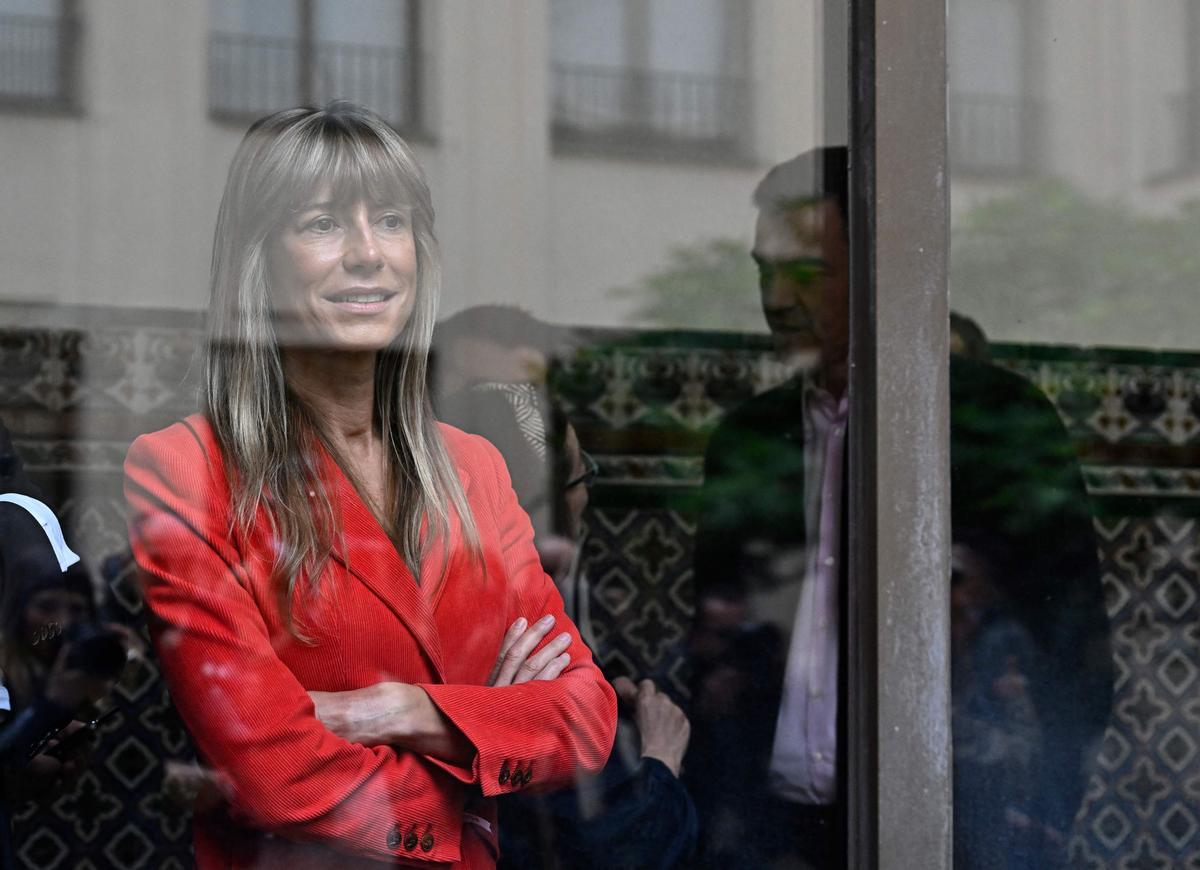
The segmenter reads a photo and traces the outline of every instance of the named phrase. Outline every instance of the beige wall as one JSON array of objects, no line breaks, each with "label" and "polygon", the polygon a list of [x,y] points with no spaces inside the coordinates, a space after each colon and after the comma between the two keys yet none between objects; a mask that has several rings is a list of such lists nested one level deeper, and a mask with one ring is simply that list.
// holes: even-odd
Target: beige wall
[{"label": "beige wall", "polygon": [[[550,146],[548,110],[548,0],[443,0],[423,6],[430,136],[415,144],[433,187],[445,263],[445,312],[479,301],[513,301],[554,319],[591,324],[621,324],[628,309],[613,305],[608,289],[630,284],[665,264],[669,247],[724,236],[748,239],[752,220],[748,195],[767,165],[810,146],[821,133],[816,80],[820,66],[818,0],[762,0],[746,5],[755,121],[750,159],[731,165],[556,156]],[[0,261],[5,264],[0,301],[198,309],[204,306],[211,234],[224,173],[242,130],[208,119],[206,89],[207,3],[197,0],[97,0],[83,4],[82,114],[52,117],[13,113],[0,116],[0,149],[7,169],[0,177]]]}]

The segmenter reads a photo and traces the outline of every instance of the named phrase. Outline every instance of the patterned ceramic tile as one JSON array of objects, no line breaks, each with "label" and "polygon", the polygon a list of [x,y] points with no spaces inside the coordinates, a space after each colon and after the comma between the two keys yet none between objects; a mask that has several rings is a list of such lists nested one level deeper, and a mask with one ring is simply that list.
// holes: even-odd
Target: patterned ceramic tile
[{"label": "patterned ceramic tile", "polygon": [[[1113,627],[1117,702],[1068,846],[1073,866],[1093,868],[1200,867],[1200,544],[1195,517],[1200,493],[1200,358],[999,346],[996,360],[1034,380],[1052,400],[1078,443],[1089,488],[1105,508],[1097,522],[1104,587]],[[621,336],[591,330],[584,336],[594,349],[560,367],[554,386],[603,470],[590,516],[586,561],[600,658],[611,673],[650,674],[683,697],[686,684],[684,645],[694,606],[691,583],[693,521],[686,496],[701,483],[703,442],[724,413],[791,374],[774,360],[764,340],[714,336]],[[102,568],[114,617],[138,625],[141,607],[125,550],[120,466],[130,439],[194,410],[196,328],[159,326],[100,327],[90,331],[0,330],[0,409],[39,482],[62,497],[66,526],[91,564]],[[191,867],[189,816],[161,794],[162,762],[189,756],[190,749],[152,661],[129,673],[117,696],[123,716],[103,731],[97,764],[50,807],[23,807],[16,820],[20,861],[25,867]]]}]

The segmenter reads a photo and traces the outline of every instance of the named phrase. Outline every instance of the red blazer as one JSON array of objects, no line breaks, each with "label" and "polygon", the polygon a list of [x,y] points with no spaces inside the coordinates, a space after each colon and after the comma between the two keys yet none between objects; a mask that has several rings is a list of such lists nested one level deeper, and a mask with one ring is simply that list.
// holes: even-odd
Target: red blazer
[{"label": "red blazer", "polygon": [[[206,420],[198,415],[133,442],[125,464],[132,548],[141,570],[154,642],[172,698],[206,763],[224,777],[230,800],[222,811],[196,820],[196,861],[201,868],[378,866],[377,861],[425,866],[491,867],[496,856],[494,797],[520,788],[565,785],[581,770],[598,771],[608,759],[616,725],[615,697],[568,617],[553,582],[542,572],[528,519],[516,502],[503,461],[489,442],[444,425],[441,432],[463,483],[482,541],[485,571],[462,547],[455,524],[445,583],[438,564],[423,567],[420,586],[353,487],[328,455],[323,462],[344,535],[321,580],[321,595],[299,609],[308,644],[286,629],[268,581],[271,549],[265,518],[248,536],[232,531],[231,502],[215,437]],[[477,751],[469,769],[385,746],[352,745],[321,726],[307,692],[358,689],[383,680],[419,684]],[[551,637],[564,629],[572,633],[571,664],[558,679],[497,688],[485,686],[506,628],[520,615],[532,622],[548,612],[558,618]]]}]

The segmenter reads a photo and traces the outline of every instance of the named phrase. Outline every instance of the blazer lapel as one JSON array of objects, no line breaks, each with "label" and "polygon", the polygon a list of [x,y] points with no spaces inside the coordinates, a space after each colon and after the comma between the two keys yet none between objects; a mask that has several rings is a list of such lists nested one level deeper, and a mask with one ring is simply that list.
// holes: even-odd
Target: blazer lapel
[{"label": "blazer lapel", "polygon": [[446,681],[441,643],[430,602],[412,576],[407,566],[369,508],[364,503],[348,478],[332,458],[326,453],[327,476],[334,499],[334,509],[341,514],[342,539],[334,541],[333,558],[340,562],[389,608],[414,637],[440,682]]}]

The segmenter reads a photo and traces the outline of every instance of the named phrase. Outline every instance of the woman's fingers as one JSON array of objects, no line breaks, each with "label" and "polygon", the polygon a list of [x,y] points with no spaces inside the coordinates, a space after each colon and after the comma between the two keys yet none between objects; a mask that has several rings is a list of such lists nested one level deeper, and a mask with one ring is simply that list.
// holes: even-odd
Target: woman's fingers
[{"label": "woman's fingers", "polygon": [[546,615],[532,625],[522,631],[506,652],[500,654],[500,666],[492,685],[502,686],[512,684],[521,668],[554,624],[554,616]]},{"label": "woman's fingers", "polygon": [[501,647],[488,680],[488,685],[496,686],[500,670],[513,645],[525,630],[528,624],[524,617],[520,617],[510,626],[503,639]]},{"label": "woman's fingers", "polygon": [[521,683],[537,679],[552,679],[557,673],[552,676],[548,676],[543,673],[560,658],[570,646],[571,637],[568,633],[563,632],[548,643],[535,654],[528,657],[518,670],[513,682]]},{"label": "woman's fingers", "polygon": [[552,660],[534,679],[537,680],[552,680],[558,677],[566,668],[570,662],[570,655],[564,652]]}]

